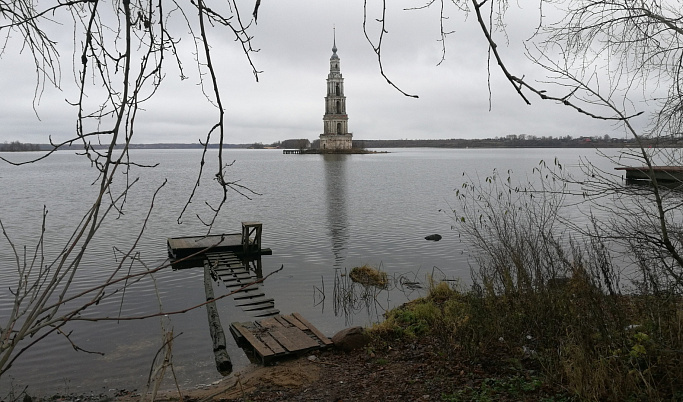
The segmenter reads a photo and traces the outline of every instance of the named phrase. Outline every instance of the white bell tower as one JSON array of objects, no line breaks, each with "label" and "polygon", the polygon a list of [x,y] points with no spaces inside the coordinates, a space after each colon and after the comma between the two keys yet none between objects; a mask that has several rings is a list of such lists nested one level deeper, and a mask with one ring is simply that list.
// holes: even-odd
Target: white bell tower
[{"label": "white bell tower", "polygon": [[348,130],[348,116],[346,110],[346,98],[344,94],[344,81],[340,69],[340,60],[337,54],[336,39],[336,29],[333,29],[333,53],[330,59],[330,71],[327,78],[327,94],[325,98],[325,113],[323,117],[324,131],[320,136],[320,149],[324,151],[328,150],[332,151],[337,150],[350,150],[352,147],[352,135]]}]

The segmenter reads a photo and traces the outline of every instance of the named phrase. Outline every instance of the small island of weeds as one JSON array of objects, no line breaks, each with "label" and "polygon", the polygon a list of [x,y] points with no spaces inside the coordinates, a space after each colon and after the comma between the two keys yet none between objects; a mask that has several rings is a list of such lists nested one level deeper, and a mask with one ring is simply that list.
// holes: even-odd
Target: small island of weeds
[{"label": "small island of weeds", "polygon": [[349,277],[355,282],[367,286],[374,286],[380,288],[385,288],[388,283],[388,278],[387,273],[379,270],[367,265],[362,266],[358,267],[353,267],[349,273]]}]

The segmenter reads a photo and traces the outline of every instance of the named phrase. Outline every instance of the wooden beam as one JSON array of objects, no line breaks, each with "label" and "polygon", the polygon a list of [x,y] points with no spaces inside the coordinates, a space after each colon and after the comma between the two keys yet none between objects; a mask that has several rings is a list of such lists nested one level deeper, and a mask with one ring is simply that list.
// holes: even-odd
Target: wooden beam
[{"label": "wooden beam", "polygon": [[298,313],[293,313],[292,316],[299,320],[302,323],[307,326],[310,331],[314,334],[326,345],[330,345],[333,343],[330,338],[327,337],[314,326],[311,323]]},{"label": "wooden beam", "polygon": [[309,328],[291,315],[287,315],[289,316],[282,316],[283,319],[288,321],[291,325],[293,325],[297,327],[302,331],[307,329]]},{"label": "wooden beam", "polygon": [[254,349],[258,355],[262,358],[272,355],[273,351],[258,339],[247,329],[239,323],[235,322],[236,323],[232,323],[232,327],[236,329],[242,337],[244,337]]},{"label": "wooden beam", "polygon": [[[227,352],[225,335],[221,324],[217,308],[215,302],[206,303],[206,308],[210,332],[212,338],[214,355],[217,370],[224,376],[230,374],[232,370],[232,364],[229,356]],[[209,268],[205,266],[204,273],[204,280],[206,300],[214,300],[213,286],[213,282],[211,277]]]},{"label": "wooden beam", "polygon": [[286,353],[286,350],[271,336],[267,333],[265,333],[261,335],[261,341],[269,347],[273,353],[274,354],[281,354]]},{"label": "wooden beam", "polygon": [[277,309],[273,308],[274,309],[258,310],[252,313],[256,317],[264,317],[276,315],[280,313],[281,312]]}]

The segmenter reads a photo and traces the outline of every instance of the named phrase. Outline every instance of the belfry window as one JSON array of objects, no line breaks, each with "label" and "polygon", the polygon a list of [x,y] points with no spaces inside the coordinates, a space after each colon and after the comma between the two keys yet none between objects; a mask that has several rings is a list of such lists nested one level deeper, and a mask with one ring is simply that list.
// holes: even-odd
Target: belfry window
[{"label": "belfry window", "polygon": [[335,90],[336,96],[340,96],[341,95],[340,86],[339,84],[336,84],[336,86]]},{"label": "belfry window", "polygon": [[337,114],[341,114],[341,105],[340,101],[337,101],[336,104],[336,112]]},{"label": "belfry window", "polygon": [[341,123],[337,123],[337,134],[342,134],[342,125]]}]

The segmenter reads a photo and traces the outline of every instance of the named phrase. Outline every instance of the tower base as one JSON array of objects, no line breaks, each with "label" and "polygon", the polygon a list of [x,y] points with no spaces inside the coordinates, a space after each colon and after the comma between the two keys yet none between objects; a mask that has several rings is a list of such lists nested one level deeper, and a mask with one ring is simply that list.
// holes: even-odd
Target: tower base
[{"label": "tower base", "polygon": [[320,150],[323,151],[330,150],[328,151],[343,150],[352,150],[352,134],[348,133],[346,134],[320,134]]}]

